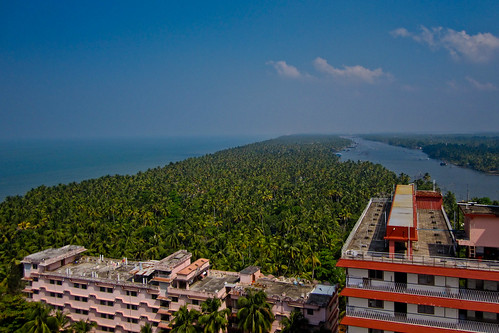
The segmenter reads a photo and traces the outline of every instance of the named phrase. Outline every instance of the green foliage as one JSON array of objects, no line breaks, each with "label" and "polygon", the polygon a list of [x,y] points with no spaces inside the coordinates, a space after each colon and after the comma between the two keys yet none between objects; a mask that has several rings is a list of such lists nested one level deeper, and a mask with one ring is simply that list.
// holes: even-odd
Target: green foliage
[{"label": "green foliage", "polygon": [[93,328],[98,327],[96,323],[89,320],[90,319],[85,320],[81,319],[81,320],[74,322],[71,324],[71,328],[72,332],[77,333],[85,333],[90,332]]},{"label": "green foliage", "polygon": [[140,333],[152,333],[153,331],[153,327],[148,323],[147,323],[143,326],[141,326],[141,328]]},{"label": "green foliage", "polygon": [[204,333],[219,333],[220,331],[225,332],[228,325],[228,318],[230,314],[230,309],[226,308],[222,310],[219,310],[221,303],[220,299],[216,298],[211,298],[202,303],[202,314],[199,318],[199,323]]},{"label": "green foliage", "polygon": [[185,304],[174,314],[175,316],[172,322],[173,323],[172,328],[172,333],[194,333],[199,331],[199,326],[197,326],[197,321],[201,313],[193,309],[189,310]]},{"label": "green foliage", "polygon": [[302,312],[298,310],[293,310],[290,315],[290,317],[284,317],[281,322],[282,328],[281,333],[304,333],[309,332],[308,325],[308,319],[304,316]]},{"label": "green foliage", "polygon": [[27,315],[35,305],[34,303],[29,303],[19,294],[13,294],[15,295],[0,292],[0,333],[9,333],[14,332],[20,329],[28,320]]},{"label": "green foliage", "polygon": [[237,304],[239,310],[237,314],[238,327],[244,332],[264,333],[270,331],[274,318],[272,311],[272,305],[267,302],[267,295],[262,291],[255,291],[251,289],[246,289],[246,296],[243,296],[238,299]]},{"label": "green foliage", "polygon": [[19,332],[24,333],[52,333],[59,332],[60,327],[57,318],[50,315],[52,309],[48,306],[43,303],[37,302],[27,313],[27,317],[28,321],[22,326]]},{"label": "green foliage", "polygon": [[413,149],[420,148],[432,158],[442,160],[457,165],[481,171],[495,174],[499,173],[499,136],[483,136],[461,135],[402,135],[398,136],[392,135],[366,135],[364,138]]}]

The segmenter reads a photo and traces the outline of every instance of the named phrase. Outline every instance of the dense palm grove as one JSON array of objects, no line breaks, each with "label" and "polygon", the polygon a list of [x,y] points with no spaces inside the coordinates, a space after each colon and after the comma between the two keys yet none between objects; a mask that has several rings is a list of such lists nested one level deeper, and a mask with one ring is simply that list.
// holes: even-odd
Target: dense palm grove
[{"label": "dense palm grove", "polygon": [[378,194],[391,192],[393,185],[399,181],[395,174],[378,165],[367,162],[339,162],[336,151],[350,144],[348,140],[331,136],[290,136],[235,148],[153,169],[130,176],[108,176],[92,180],[53,187],[42,186],[29,192],[25,196],[9,197],[0,206],[0,278],[4,290],[15,290],[19,272],[15,260],[49,247],[59,247],[67,244],[82,245],[89,249],[88,254],[103,254],[109,258],[160,259],[179,249],[186,249],[193,253],[193,258],[208,257],[213,268],[238,271],[250,265],[261,266],[264,274],[283,275],[337,282],[341,280],[341,273],[334,268],[344,239],[370,197]]},{"label": "dense palm grove", "polygon": [[370,135],[364,137],[367,139],[379,141],[408,148],[415,149],[421,147],[424,152],[434,159],[442,160],[456,165],[494,174],[499,174],[499,136],[493,136],[452,135],[434,135],[430,136],[426,135],[392,136],[378,135]]}]

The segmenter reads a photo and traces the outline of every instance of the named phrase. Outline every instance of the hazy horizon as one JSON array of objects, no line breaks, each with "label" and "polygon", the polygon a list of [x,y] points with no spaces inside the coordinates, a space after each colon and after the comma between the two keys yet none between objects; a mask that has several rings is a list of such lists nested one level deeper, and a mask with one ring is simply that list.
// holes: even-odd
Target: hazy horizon
[{"label": "hazy horizon", "polygon": [[186,136],[262,136],[267,138],[304,133],[355,135],[380,133],[449,134],[499,133],[499,1],[442,1],[266,2],[262,1],[246,2],[221,1],[213,3],[193,1],[176,3],[156,1],[138,4],[132,1],[75,3],[25,1],[0,3],[0,139],[43,138],[104,138]]}]

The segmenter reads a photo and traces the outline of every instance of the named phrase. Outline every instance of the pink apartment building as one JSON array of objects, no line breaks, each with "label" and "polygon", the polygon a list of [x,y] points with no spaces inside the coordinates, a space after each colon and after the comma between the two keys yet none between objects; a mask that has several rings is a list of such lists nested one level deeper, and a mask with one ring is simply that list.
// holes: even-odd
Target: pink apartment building
[{"label": "pink apartment building", "polygon": [[240,272],[231,272],[210,270],[209,259],[199,259],[191,263],[192,254],[182,249],[159,261],[152,260],[143,262],[130,261],[126,258],[117,259],[83,256],[85,247],[68,245],[58,249],[48,249],[28,256],[23,259],[24,275],[27,285],[24,291],[29,299],[43,302],[66,312],[73,321],[89,319],[97,323],[97,332],[139,332],[141,327],[149,322],[158,333],[162,329],[168,332],[174,312],[184,305],[201,311],[201,303],[209,298],[217,297],[222,300],[222,308],[230,307],[234,315],[237,311],[237,299],[245,294],[246,288],[260,289],[266,292],[277,320],[272,325],[272,332],[280,330],[280,320],[296,309],[302,312],[312,326],[324,326],[333,332],[337,332],[338,314],[338,303],[337,286],[307,283],[291,279],[264,276],[258,267],[251,266]]}]

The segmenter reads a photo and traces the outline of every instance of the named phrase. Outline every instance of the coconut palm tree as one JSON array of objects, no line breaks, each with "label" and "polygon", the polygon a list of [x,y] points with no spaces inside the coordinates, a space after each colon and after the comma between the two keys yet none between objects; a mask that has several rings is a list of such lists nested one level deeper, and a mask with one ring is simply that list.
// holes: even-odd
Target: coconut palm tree
[{"label": "coconut palm tree", "polygon": [[51,308],[43,303],[35,303],[34,307],[28,313],[27,317],[28,321],[21,327],[20,331],[27,333],[43,333],[58,332],[59,329],[57,321],[55,317],[50,316]]},{"label": "coconut palm tree", "polygon": [[225,308],[225,309],[219,311],[221,304],[220,299],[216,298],[211,298],[202,303],[202,309],[203,315],[199,319],[199,324],[201,324],[203,328],[203,333],[219,333],[222,329],[224,332],[227,327],[228,323],[228,317],[230,313],[230,309]]},{"label": "coconut palm tree", "polygon": [[74,333],[86,333],[91,331],[92,329],[93,328],[97,326],[97,324],[96,323],[89,320],[90,319],[84,320],[82,318],[82,320],[72,323],[71,328],[72,329]]},{"label": "coconut palm tree", "polygon": [[262,333],[270,331],[272,324],[274,320],[274,316],[271,310],[272,306],[267,301],[267,295],[262,291],[256,292],[247,288],[247,295],[238,299],[237,303],[239,310],[237,314],[238,326],[243,332]]},{"label": "coconut palm tree", "polygon": [[141,327],[140,333],[152,333],[152,326],[148,323],[145,324],[145,325]]},{"label": "coconut palm tree", "polygon": [[54,317],[56,318],[57,324],[59,328],[59,331],[63,332],[67,332],[70,324],[70,319],[63,311],[57,310]]},{"label": "coconut palm tree", "polygon": [[198,331],[198,329],[195,324],[200,315],[198,311],[193,309],[189,310],[185,304],[175,313],[175,317],[172,322],[173,323],[172,328],[172,333],[194,333]]},{"label": "coconut palm tree", "polygon": [[282,327],[283,325],[282,333],[300,333],[308,331],[308,320],[303,314],[303,313],[297,310],[291,311],[290,317],[285,317],[281,322]]}]

